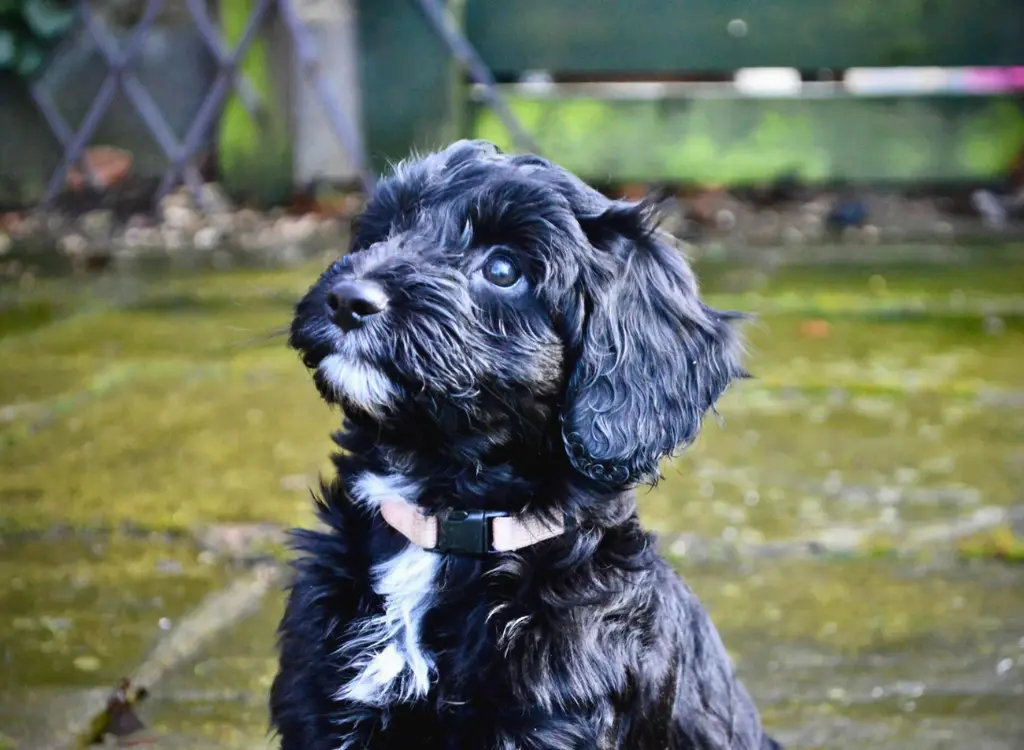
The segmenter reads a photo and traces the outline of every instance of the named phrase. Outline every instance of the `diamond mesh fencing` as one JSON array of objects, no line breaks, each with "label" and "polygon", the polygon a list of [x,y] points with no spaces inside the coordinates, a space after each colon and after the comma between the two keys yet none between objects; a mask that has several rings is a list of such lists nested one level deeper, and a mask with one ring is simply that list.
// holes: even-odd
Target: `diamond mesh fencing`
[{"label": "diamond mesh fencing", "polygon": [[[269,19],[275,14],[305,78],[314,92],[332,131],[365,189],[372,188],[374,180],[367,161],[362,138],[354,118],[330,88],[318,63],[315,43],[293,0],[253,0],[247,21],[235,44],[229,43],[204,0],[176,0],[174,10],[190,22],[201,45],[192,55],[193,64],[212,67],[210,79],[196,106],[179,108],[169,115],[165,94],[163,107],[153,90],[154,74],[144,75],[142,70],[147,44],[158,31],[158,19],[166,7],[165,0],[145,0],[131,29],[117,29],[87,0],[74,0],[75,28],[50,56],[45,67],[29,84],[29,92],[63,153],[47,183],[41,199],[44,205],[51,205],[75,176],[94,188],[103,184],[94,161],[84,156],[115,101],[121,97],[140,120],[166,162],[154,196],[158,199],[184,181],[199,201],[203,200],[201,162],[209,147],[219,117],[229,97],[234,94],[258,128],[268,105],[240,65]],[[56,79],[79,64],[84,43],[102,63],[103,77],[78,123],[72,123],[62,109]]]}]

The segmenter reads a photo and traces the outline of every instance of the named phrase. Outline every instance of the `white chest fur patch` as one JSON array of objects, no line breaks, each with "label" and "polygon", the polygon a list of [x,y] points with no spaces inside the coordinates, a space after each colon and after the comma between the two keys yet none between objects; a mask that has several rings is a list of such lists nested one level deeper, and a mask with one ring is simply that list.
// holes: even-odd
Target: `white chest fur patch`
[{"label": "white chest fur patch", "polygon": [[344,355],[332,354],[323,359],[319,367],[325,378],[335,389],[371,413],[377,413],[384,407],[391,403],[397,392],[396,386],[380,371]]},{"label": "white chest fur patch", "polygon": [[[373,567],[373,588],[383,600],[383,612],[354,623],[342,651],[350,656],[358,674],[338,692],[335,698],[378,706],[410,700],[427,695],[434,666],[432,656],[423,649],[421,638],[422,619],[432,603],[440,561],[439,556],[409,543],[403,550]],[[353,492],[360,500],[375,507],[383,497],[408,499],[415,490],[415,486],[400,476],[385,477],[367,473],[354,483]]]},{"label": "white chest fur patch", "polygon": [[352,493],[356,499],[368,507],[377,508],[384,499],[400,499],[410,502],[420,492],[415,482],[400,474],[390,474],[384,475],[371,472],[365,472],[352,484]]}]

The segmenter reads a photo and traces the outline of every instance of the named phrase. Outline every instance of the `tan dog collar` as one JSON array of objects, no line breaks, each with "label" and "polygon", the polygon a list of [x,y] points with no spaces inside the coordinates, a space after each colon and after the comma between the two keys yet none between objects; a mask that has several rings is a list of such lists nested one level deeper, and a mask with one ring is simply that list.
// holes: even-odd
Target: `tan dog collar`
[{"label": "tan dog collar", "polygon": [[450,510],[438,516],[427,515],[421,508],[399,499],[385,499],[380,504],[381,515],[388,524],[414,544],[424,549],[449,554],[484,555],[489,553],[515,551],[560,536],[574,525],[568,517],[558,523],[537,519],[522,519],[506,513],[476,510]]}]

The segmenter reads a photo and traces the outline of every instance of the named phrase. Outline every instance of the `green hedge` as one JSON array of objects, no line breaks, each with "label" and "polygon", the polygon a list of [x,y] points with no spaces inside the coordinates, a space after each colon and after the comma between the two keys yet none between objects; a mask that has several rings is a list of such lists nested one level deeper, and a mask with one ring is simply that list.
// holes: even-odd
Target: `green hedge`
[{"label": "green hedge", "polygon": [[68,30],[75,20],[75,11],[71,2],[56,0],[0,0],[0,71],[13,71],[26,79],[41,71],[48,53]]}]

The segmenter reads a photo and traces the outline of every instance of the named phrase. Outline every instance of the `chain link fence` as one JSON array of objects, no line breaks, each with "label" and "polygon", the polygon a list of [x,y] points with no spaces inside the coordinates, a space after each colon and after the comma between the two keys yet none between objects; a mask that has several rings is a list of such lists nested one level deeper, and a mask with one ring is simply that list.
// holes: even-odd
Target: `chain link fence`
[{"label": "chain link fence", "polygon": [[[352,173],[364,189],[372,188],[373,179],[354,108],[340,98],[320,65],[317,41],[303,16],[309,12],[310,0],[250,0],[242,3],[248,15],[232,43],[217,20],[217,8],[205,0],[147,0],[140,2],[74,0],[67,4],[74,18],[60,40],[30,72],[23,64],[20,80],[13,80],[19,61],[11,49],[7,86],[28,93],[28,101],[11,96],[12,111],[4,146],[6,182],[18,181],[26,170],[33,170],[38,186],[19,192],[31,202],[50,207],[65,193],[86,189],[102,190],[131,170],[151,176],[147,198],[158,200],[183,182],[201,202],[206,175],[214,172],[218,122],[231,96],[242,107],[256,131],[266,127],[270,115],[281,117],[279,101],[266,101],[266,86],[252,80],[243,63],[261,34],[287,50],[293,72],[314,96],[336,145],[340,147]],[[29,102],[35,106],[58,149],[46,142]],[[38,177],[57,153],[56,163],[44,181]],[[31,19],[31,3],[21,4],[26,19]]]}]

